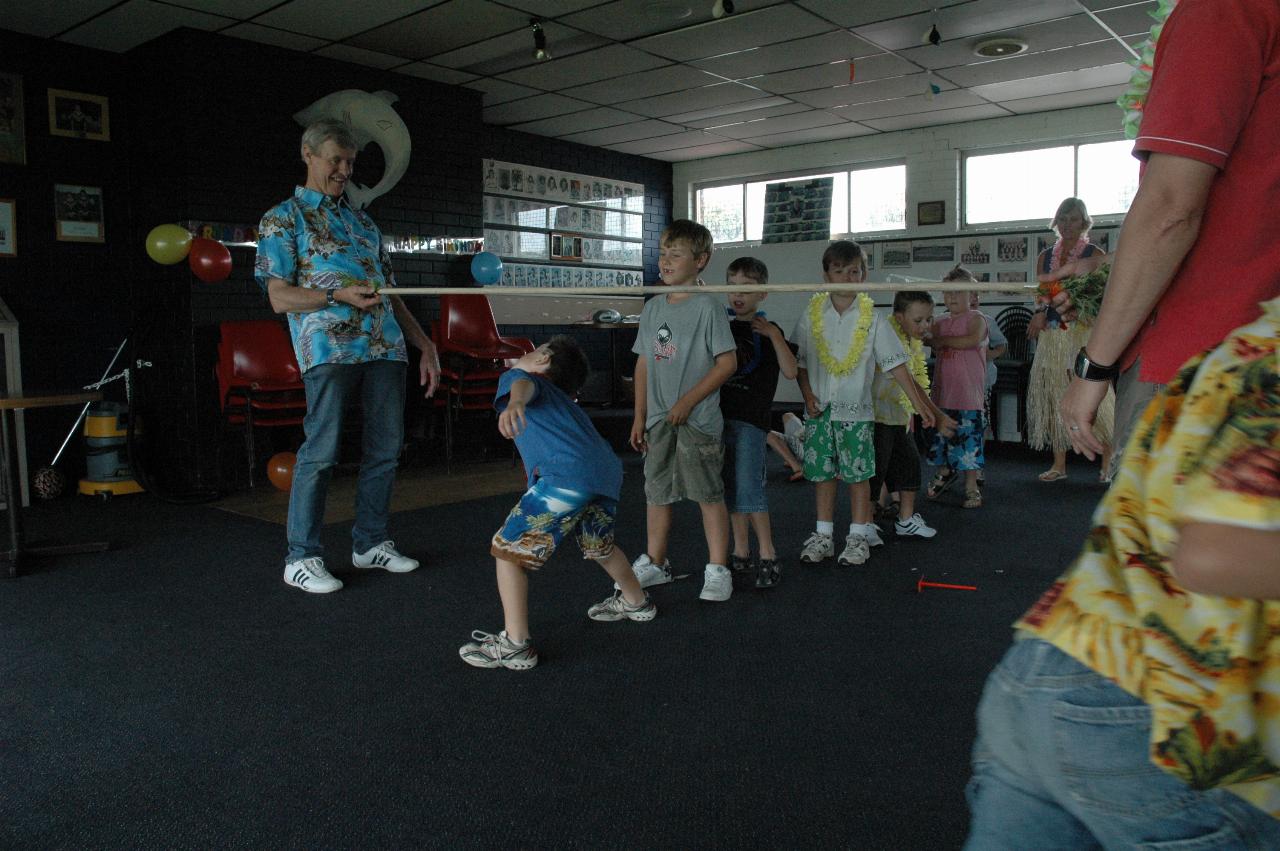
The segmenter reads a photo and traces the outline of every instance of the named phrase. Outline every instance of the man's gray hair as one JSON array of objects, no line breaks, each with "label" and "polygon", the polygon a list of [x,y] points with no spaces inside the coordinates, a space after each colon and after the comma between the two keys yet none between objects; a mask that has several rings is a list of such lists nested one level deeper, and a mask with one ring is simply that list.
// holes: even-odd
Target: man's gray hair
[{"label": "man's gray hair", "polygon": [[305,129],[302,138],[302,146],[317,154],[325,141],[332,140],[341,148],[354,150],[358,147],[350,128],[344,123],[336,119],[326,118],[313,123]]}]

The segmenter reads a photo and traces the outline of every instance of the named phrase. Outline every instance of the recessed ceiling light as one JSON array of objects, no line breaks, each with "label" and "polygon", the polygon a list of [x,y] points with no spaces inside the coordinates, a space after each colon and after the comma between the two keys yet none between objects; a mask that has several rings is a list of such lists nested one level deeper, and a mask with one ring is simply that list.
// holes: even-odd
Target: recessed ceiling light
[{"label": "recessed ceiling light", "polygon": [[1028,44],[1023,40],[1012,37],[997,37],[979,42],[974,46],[973,51],[975,55],[985,58],[998,58],[1016,55],[1028,50]]}]

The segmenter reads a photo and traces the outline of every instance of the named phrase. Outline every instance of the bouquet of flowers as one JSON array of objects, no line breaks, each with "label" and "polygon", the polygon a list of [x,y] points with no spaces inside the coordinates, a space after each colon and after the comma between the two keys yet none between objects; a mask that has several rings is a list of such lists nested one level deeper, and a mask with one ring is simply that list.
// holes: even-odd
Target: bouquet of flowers
[{"label": "bouquet of flowers", "polygon": [[1098,315],[1109,274],[1109,265],[1104,265],[1087,274],[1039,284],[1037,301],[1050,305],[1050,320],[1057,319],[1060,328],[1065,329],[1067,325],[1052,308],[1052,301],[1059,293],[1066,292],[1080,316],[1092,320]]}]

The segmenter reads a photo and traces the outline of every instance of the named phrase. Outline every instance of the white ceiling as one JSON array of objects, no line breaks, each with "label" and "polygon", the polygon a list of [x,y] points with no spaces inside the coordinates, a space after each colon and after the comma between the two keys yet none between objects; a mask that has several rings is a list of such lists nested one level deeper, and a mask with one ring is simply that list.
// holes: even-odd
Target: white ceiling
[{"label": "white ceiling", "polygon": [[[1148,34],[1156,0],[736,0],[737,13],[714,20],[711,0],[500,0],[305,0],[0,0],[0,27],[115,52],[125,51],[182,25],[483,91],[486,123],[670,161],[682,160],[1113,101],[1126,89],[1133,50]],[[993,60],[974,55],[974,44],[996,35],[1015,36],[1029,45],[1022,55]],[[552,60],[534,61],[530,17],[542,19]],[[943,38],[935,47],[925,39],[934,24]]]}]

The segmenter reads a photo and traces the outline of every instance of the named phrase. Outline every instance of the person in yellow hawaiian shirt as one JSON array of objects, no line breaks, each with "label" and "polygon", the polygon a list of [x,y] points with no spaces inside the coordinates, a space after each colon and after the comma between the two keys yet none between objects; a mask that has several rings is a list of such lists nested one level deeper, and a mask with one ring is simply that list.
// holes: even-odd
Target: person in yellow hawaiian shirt
[{"label": "person in yellow hawaiian shirt", "polygon": [[1170,847],[1280,849],[1280,582],[1280,298],[1263,303],[1263,317],[1187,363],[1147,408],[1125,452],[1116,480],[1096,511],[1083,550],[1074,564],[1016,624],[1018,639],[988,680],[978,711],[979,732],[968,795],[973,815],[967,849],[1050,847]]}]

